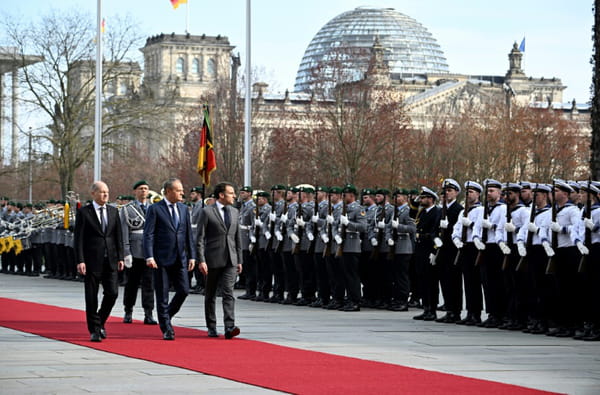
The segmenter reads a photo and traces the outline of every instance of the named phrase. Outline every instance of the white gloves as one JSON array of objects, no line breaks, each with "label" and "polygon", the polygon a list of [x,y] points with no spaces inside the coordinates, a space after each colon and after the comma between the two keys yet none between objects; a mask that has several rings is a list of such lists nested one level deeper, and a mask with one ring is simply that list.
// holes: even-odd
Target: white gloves
[{"label": "white gloves", "polygon": [[302,217],[297,217],[296,220],[296,225],[302,228],[303,227],[305,226],[305,222]]},{"label": "white gloves", "polygon": [[550,257],[554,256],[555,253],[548,241],[544,241],[542,244],[545,251],[548,257]]},{"label": "white gloves", "polygon": [[449,224],[449,221],[446,219],[442,219],[440,222],[440,228],[445,229],[447,229]]},{"label": "white gloves", "polygon": [[532,222],[529,222],[527,226],[528,231],[532,233],[537,233],[539,229],[539,227]]},{"label": "white gloves", "polygon": [[478,238],[473,238],[473,242],[474,242],[476,248],[481,251],[484,250],[485,250],[485,244]]},{"label": "white gloves", "polygon": [[482,227],[487,229],[491,229],[492,227],[492,223],[487,219],[483,219],[482,222]]},{"label": "white gloves", "polygon": [[281,215],[280,220],[283,222],[287,222],[288,218],[288,217],[287,213],[285,213]]},{"label": "white gloves", "polygon": [[387,243],[388,245],[389,246],[394,246],[395,243],[393,239],[388,239]]},{"label": "white gloves", "polygon": [[349,220],[347,215],[341,215],[340,217],[340,221],[341,225],[346,226],[348,225],[350,221]]},{"label": "white gloves", "polygon": [[524,243],[522,242],[518,242],[517,245],[518,252],[521,257],[525,257],[527,254],[526,248]]},{"label": "white gloves", "polygon": [[309,241],[313,241],[314,240],[314,236],[312,232],[307,232],[306,234]]},{"label": "white gloves", "polygon": [[587,229],[592,230],[593,230],[594,226],[594,223],[592,219],[588,218],[584,218],[584,224]]},{"label": "white gloves", "polygon": [[456,248],[461,249],[464,245],[461,239],[457,238],[455,238],[454,237],[453,242],[456,247]]},{"label": "white gloves", "polygon": [[275,212],[271,212],[270,214],[269,212],[269,220],[272,222],[276,221],[276,214]]},{"label": "white gloves", "polygon": [[432,253],[430,253],[429,257],[429,261],[431,265],[435,265],[436,263],[436,255]]},{"label": "white gloves", "polygon": [[340,235],[335,235],[334,238],[335,242],[340,245],[341,245],[343,241]]},{"label": "white gloves", "polygon": [[506,232],[515,232],[516,228],[512,222],[506,222],[504,226]]},{"label": "white gloves", "polygon": [[500,242],[498,243],[499,247],[503,253],[503,254],[508,255],[511,253],[511,250],[509,246],[507,246],[505,242]]},{"label": "white gloves", "polygon": [[128,255],[124,257],[124,264],[126,268],[131,268],[132,266],[132,255]]},{"label": "white gloves", "polygon": [[276,231],[275,234],[275,236],[278,241],[282,241],[283,239],[282,233],[280,231]]},{"label": "white gloves", "polygon": [[299,237],[294,233],[291,233],[289,236],[292,241],[294,244],[298,244],[300,241]]},{"label": "white gloves", "polygon": [[560,232],[561,232],[562,228],[557,222],[551,222],[551,223],[550,227],[552,231],[557,233]]},{"label": "white gloves", "polygon": [[372,238],[371,241],[372,246],[376,247],[377,245],[378,247],[378,242],[376,238]]},{"label": "white gloves", "polygon": [[266,230],[268,231],[265,231],[265,238],[268,240],[270,240],[272,236],[270,232],[271,231]]},{"label": "white gloves", "polygon": [[383,220],[378,222],[377,223],[377,228],[380,229],[385,229],[385,221]]},{"label": "white gloves", "polygon": [[334,220],[333,216],[331,215],[327,215],[326,220],[327,224],[333,224]]},{"label": "white gloves", "polygon": [[259,219],[255,219],[255,226],[257,227],[261,227],[263,226],[263,222]]},{"label": "white gloves", "polygon": [[313,215],[311,218],[311,222],[316,223],[318,222],[319,216],[317,215]]},{"label": "white gloves", "polygon": [[443,242],[442,241],[439,237],[435,237],[433,241],[435,246],[435,247],[440,248],[443,246]]},{"label": "white gloves", "polygon": [[397,229],[399,225],[399,221],[394,219],[392,219],[391,224],[393,229]]},{"label": "white gloves", "polygon": [[582,255],[587,255],[589,254],[589,250],[581,241],[577,241],[576,245]]},{"label": "white gloves", "polygon": [[321,238],[324,244],[328,244],[330,240],[329,239],[327,235],[328,234],[323,233],[321,236]]},{"label": "white gloves", "polygon": [[249,238],[251,243],[253,244],[256,243],[256,238],[252,233]]},{"label": "white gloves", "polygon": [[461,224],[466,227],[470,227],[471,226],[473,222],[467,217],[463,216],[462,218],[461,216]]}]

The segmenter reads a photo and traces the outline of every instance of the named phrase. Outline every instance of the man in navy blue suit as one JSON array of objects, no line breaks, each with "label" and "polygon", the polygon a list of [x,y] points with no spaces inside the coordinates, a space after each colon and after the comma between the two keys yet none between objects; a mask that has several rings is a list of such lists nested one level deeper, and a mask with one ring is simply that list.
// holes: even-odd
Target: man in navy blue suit
[{"label": "man in navy blue suit", "polygon": [[[183,200],[183,185],[179,179],[172,178],[163,183],[164,199],[152,205],[148,208],[144,230],[143,248],[147,266],[154,269],[155,290],[158,319],[164,340],[174,340],[175,336],[171,323],[171,319],[180,309],[189,292],[189,285],[188,272],[194,269],[196,254],[190,219],[187,208],[181,201]],[[170,282],[175,287],[175,294],[169,303],[169,292]]]}]

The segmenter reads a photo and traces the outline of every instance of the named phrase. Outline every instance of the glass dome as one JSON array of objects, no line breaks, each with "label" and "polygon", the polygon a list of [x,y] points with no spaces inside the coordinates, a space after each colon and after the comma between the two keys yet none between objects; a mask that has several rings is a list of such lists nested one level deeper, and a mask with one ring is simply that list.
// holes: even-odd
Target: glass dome
[{"label": "glass dome", "polygon": [[[325,24],[314,37],[305,51],[296,76],[295,91],[310,91],[319,75],[317,70],[333,51],[343,48],[351,50],[361,49],[365,51],[370,51],[377,36],[384,49],[384,59],[388,65],[390,73],[411,74],[440,73],[448,73],[448,66],[444,54],[436,40],[422,24],[411,18],[390,8],[375,9],[371,8],[358,8],[342,13]],[[363,75],[368,66],[368,59],[359,57],[354,60],[354,65],[357,69],[354,75]]]}]

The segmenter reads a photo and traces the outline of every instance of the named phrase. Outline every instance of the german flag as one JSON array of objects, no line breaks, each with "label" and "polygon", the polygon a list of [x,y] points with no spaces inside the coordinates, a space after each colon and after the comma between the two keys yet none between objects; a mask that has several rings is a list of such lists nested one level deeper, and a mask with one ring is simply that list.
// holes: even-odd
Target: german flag
[{"label": "german flag", "polygon": [[204,185],[209,186],[211,173],[217,168],[216,163],[216,159],[213,147],[213,143],[211,129],[208,106],[204,106],[203,113],[204,111],[204,118],[202,128],[200,132],[200,140],[197,167],[197,171],[203,178]]},{"label": "german flag", "polygon": [[174,9],[176,9],[180,6],[179,5],[187,3],[187,0],[170,0],[171,3]]}]

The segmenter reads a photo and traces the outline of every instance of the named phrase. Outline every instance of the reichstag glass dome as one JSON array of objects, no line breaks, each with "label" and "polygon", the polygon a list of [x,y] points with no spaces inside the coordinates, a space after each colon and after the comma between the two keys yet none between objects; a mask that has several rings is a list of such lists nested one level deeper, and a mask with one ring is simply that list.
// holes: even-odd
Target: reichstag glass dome
[{"label": "reichstag glass dome", "polygon": [[[390,8],[366,8],[360,7],[353,10],[342,13],[325,24],[314,37],[305,52],[297,73],[294,91],[298,92],[311,90],[318,75],[318,71],[325,60],[331,57],[332,51],[339,51],[340,48],[370,50],[373,46],[376,36],[385,50],[384,57],[392,74],[449,73],[448,65],[443,52],[432,34],[421,24],[414,19]],[[368,66],[368,58],[356,59],[353,67],[358,68],[356,75],[363,76]]]}]

